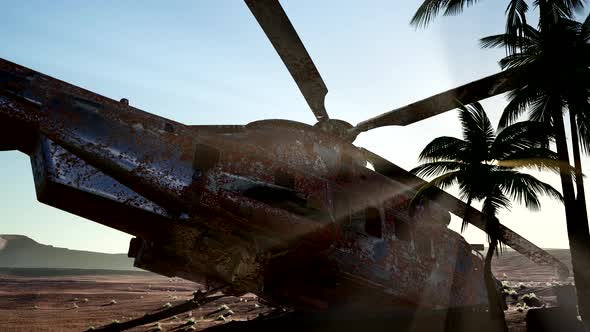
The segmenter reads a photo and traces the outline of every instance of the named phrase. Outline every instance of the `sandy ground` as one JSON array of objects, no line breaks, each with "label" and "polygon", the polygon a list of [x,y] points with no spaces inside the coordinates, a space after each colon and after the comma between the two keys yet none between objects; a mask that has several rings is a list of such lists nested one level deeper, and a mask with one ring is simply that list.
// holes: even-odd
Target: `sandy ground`
[{"label": "sandy ground", "polygon": [[[149,274],[141,275],[88,275],[66,276],[20,276],[0,273],[0,332],[19,331],[83,331],[93,326],[98,327],[116,320],[124,321],[160,310],[168,303],[175,305],[192,298],[193,291],[200,289],[200,285],[177,278],[168,278]],[[553,270],[548,267],[540,267],[515,253],[507,253],[495,261],[494,271],[497,277],[517,293],[516,299],[509,297],[506,316],[511,332],[525,331],[525,315],[527,310],[518,311],[517,303],[521,301],[522,295],[533,293],[548,307],[557,305],[553,287],[560,283],[570,283],[571,279],[563,281],[556,280]],[[225,303],[234,313],[229,319],[236,320],[252,319],[260,313],[268,312],[270,309],[259,303],[254,295],[248,295],[241,298],[225,297],[191,312],[160,322],[162,330],[184,331],[181,327],[192,317],[196,322],[195,329],[200,330],[210,326],[223,323],[218,318],[219,313],[210,316],[206,314],[216,310]],[[156,331],[154,324],[133,329],[132,331]],[[569,253],[563,252],[556,256],[567,263],[569,259]]]},{"label": "sandy ground", "polygon": [[[93,326],[98,327],[116,320],[123,321],[143,316],[144,314],[160,310],[168,303],[175,305],[192,298],[193,291],[201,287],[197,284],[176,278],[168,278],[157,276],[131,276],[117,275],[101,276],[26,277],[3,275],[0,279],[0,332],[19,331],[83,331]],[[219,314],[208,317],[205,314],[216,310],[225,303],[235,313],[231,318],[238,320],[255,318],[259,313],[269,310],[259,305],[254,295],[246,295],[242,299],[234,297],[223,298],[191,312],[160,322],[162,330],[170,330],[186,323],[189,318],[193,317],[199,330],[222,322],[217,320]],[[151,324],[131,331],[153,331],[155,327]]]}]

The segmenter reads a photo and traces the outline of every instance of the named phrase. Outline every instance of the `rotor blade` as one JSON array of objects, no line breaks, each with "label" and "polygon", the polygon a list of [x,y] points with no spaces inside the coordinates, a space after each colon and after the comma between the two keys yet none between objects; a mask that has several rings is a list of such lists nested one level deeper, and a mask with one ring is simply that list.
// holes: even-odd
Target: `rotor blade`
[{"label": "rotor blade", "polygon": [[515,89],[523,85],[524,68],[514,68],[484,78],[441,93],[380,115],[359,123],[354,129],[357,133],[384,126],[397,125],[404,126],[448,111],[456,108],[462,104],[466,105],[496,95]]},{"label": "rotor blade", "polygon": [[322,121],[330,119],[325,109],[324,101],[328,90],[312,60],[283,9],[278,0],[244,0],[257,20],[294,79],[315,116],[318,121]]},{"label": "rotor blade", "polygon": [[[507,245],[539,265],[549,265],[555,267],[560,277],[565,279],[569,274],[569,270],[566,265],[545,251],[503,225],[500,224],[500,240]],[[418,189],[427,182],[381,157],[365,149],[359,148],[373,165],[375,171],[387,177],[391,178],[412,188]],[[466,212],[466,204],[460,200],[442,190],[438,190],[436,197],[436,203],[441,207],[447,210],[458,217],[463,218]],[[470,206],[469,213],[469,223],[484,231],[485,232],[486,226],[485,219],[480,211]]]}]

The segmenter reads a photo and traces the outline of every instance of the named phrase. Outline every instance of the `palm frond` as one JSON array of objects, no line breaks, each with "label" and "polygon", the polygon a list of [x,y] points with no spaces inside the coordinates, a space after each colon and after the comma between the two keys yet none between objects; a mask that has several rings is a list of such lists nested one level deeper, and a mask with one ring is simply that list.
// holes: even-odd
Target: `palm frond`
[{"label": "palm frond", "polygon": [[410,172],[417,175],[421,177],[426,177],[437,176],[449,172],[455,171],[461,169],[464,165],[463,163],[455,161],[437,161],[433,162],[425,163],[414,168]]},{"label": "palm frond", "polygon": [[451,16],[459,14],[467,7],[472,5],[479,1],[477,0],[449,0],[446,6],[446,8],[443,15],[447,16]]},{"label": "palm frond", "polygon": [[479,42],[481,48],[495,48],[499,47],[514,48],[520,48],[525,47],[532,44],[532,41],[528,38],[524,36],[505,33],[503,34],[493,35],[481,38]]},{"label": "palm frond", "polygon": [[512,205],[511,204],[511,200],[504,194],[503,194],[501,190],[493,190],[492,192],[487,194],[482,207],[482,213],[488,217],[495,217],[498,210],[503,209],[510,209]]},{"label": "palm frond", "polygon": [[532,210],[538,210],[540,206],[538,195],[541,194],[549,196],[563,202],[562,194],[550,185],[537,179],[532,175],[509,170],[495,172],[495,180],[499,185],[503,192],[512,199]]},{"label": "palm frond", "polygon": [[470,153],[475,156],[479,156],[479,160],[487,160],[487,154],[495,138],[495,131],[483,108],[479,102],[476,102],[469,105],[461,105],[459,108],[459,117],[462,125],[464,140],[469,147]]},{"label": "palm frond", "polygon": [[500,66],[503,70],[515,68],[520,67],[534,63],[537,58],[533,55],[522,53],[513,53],[503,58],[498,62]]},{"label": "palm frond", "polygon": [[415,27],[425,27],[442,11],[444,16],[456,15],[462,12],[465,8],[478,2],[478,0],[424,0],[412,18],[410,24]]},{"label": "palm frond", "polygon": [[539,97],[539,91],[530,85],[526,85],[516,89],[508,93],[508,99],[509,101],[502,114],[499,123],[499,128],[504,128],[513,123],[527,110],[527,106],[532,103],[536,101]]},{"label": "palm frond", "polygon": [[578,127],[579,138],[581,147],[585,154],[590,154],[590,105],[583,110],[577,113],[576,116],[576,120]]},{"label": "palm frond", "polygon": [[[499,131],[491,149],[491,158],[497,160],[503,160],[509,158],[514,158],[516,153],[521,153],[518,158],[529,157],[523,156],[521,152],[525,152],[534,149],[548,146],[549,142],[554,136],[552,128],[548,125],[544,123],[532,121],[521,121],[504,128]],[[544,149],[536,151],[534,157],[546,157],[551,151]],[[548,154],[538,155],[546,150]]]},{"label": "palm frond", "polygon": [[434,139],[426,146],[420,154],[418,160],[422,162],[424,161],[429,162],[433,161],[456,160],[465,160],[466,158],[467,143],[460,139],[453,137],[443,136]]},{"label": "palm frond", "polygon": [[538,90],[537,96],[532,99],[529,104],[528,114],[531,121],[541,122],[543,123],[552,124],[552,116],[555,111],[554,105],[555,105],[553,97],[546,94],[542,90]]},{"label": "palm frond", "polygon": [[522,27],[526,22],[526,14],[528,10],[528,5],[525,0],[511,0],[505,12],[507,19],[507,30],[516,27]]},{"label": "palm frond", "polygon": [[411,200],[409,204],[410,209],[410,213],[413,214],[415,207],[421,202],[425,200],[435,199],[435,194],[439,192],[439,189],[443,189],[447,188],[451,186],[457,182],[457,177],[460,173],[460,171],[452,171],[441,175],[425,184],[419,188],[414,196]]},{"label": "palm frond", "polygon": [[424,0],[412,18],[410,22],[411,25],[417,27],[426,27],[439,13],[444,7],[448,4],[449,0]]},{"label": "palm frond", "polygon": [[[528,6],[525,0],[511,0],[506,10],[506,26],[505,30],[507,35],[523,38],[524,33],[523,29],[527,24],[526,18],[526,14],[528,10]],[[508,45],[504,45],[509,54],[513,54],[516,53],[517,48],[522,48],[523,44],[518,42]]]}]

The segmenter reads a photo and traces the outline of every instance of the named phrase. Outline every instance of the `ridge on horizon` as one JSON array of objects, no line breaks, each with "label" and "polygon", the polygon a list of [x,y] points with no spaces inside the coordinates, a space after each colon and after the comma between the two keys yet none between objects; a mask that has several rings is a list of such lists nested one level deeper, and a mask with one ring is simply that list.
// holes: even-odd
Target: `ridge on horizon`
[{"label": "ridge on horizon", "polygon": [[105,253],[56,247],[50,245],[42,244],[25,235],[15,234],[0,234],[0,267],[9,268],[49,268],[72,269],[94,269],[139,271],[140,269],[133,267],[133,259],[128,257],[123,253]]}]

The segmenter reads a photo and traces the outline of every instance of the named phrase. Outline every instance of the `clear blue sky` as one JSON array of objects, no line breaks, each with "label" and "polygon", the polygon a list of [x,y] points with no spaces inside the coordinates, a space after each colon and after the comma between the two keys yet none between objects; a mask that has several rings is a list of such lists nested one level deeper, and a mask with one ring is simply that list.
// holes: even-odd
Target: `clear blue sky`
[{"label": "clear blue sky", "polygon": [[[32,0],[4,4],[0,16],[0,57],[15,62],[115,99],[128,98],[133,106],[188,124],[242,124],[265,118],[284,118],[313,124],[314,118],[285,67],[244,3],[238,0],[162,1],[120,1],[108,0],[89,2]],[[389,110],[499,71],[497,60],[504,54],[502,50],[480,50],[477,41],[479,37],[503,32],[505,1],[487,0],[466,11],[462,16],[437,19],[427,30],[414,30],[408,22],[422,0],[401,1],[283,0],[282,4],[329,88],[326,104],[330,116],[355,123]],[[44,243],[71,248],[109,252],[126,252],[130,236],[36,202],[28,157],[16,152],[1,152],[0,233],[24,234]],[[355,143],[378,153],[408,170],[417,164],[417,155],[430,140],[441,135],[460,136],[457,113],[453,111],[406,127],[386,127],[362,134]],[[563,207],[544,199],[542,212],[531,213],[520,207],[502,214],[502,222],[542,247],[567,247]],[[492,120],[496,124],[504,102],[501,96],[484,102]],[[483,243],[486,237],[472,226],[465,235],[469,241]],[[543,178],[560,189],[558,178],[544,174]],[[458,220],[453,220],[453,227],[457,228]]]}]

